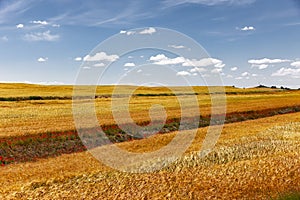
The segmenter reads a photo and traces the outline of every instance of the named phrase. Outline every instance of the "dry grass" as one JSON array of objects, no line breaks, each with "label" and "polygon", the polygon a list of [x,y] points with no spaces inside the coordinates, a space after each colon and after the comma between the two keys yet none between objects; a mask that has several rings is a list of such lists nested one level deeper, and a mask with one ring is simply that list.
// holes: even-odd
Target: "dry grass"
[{"label": "dry grass", "polygon": [[[45,132],[71,130],[75,129],[72,112],[72,100],[35,100],[33,101],[4,101],[0,102],[0,137],[41,133]],[[279,91],[267,89],[240,89],[227,87],[226,91],[238,93],[242,95],[227,94],[227,113],[268,109],[299,105],[300,91]],[[150,120],[149,115],[149,109],[152,105],[159,104],[165,107],[168,118],[180,117],[181,113],[179,104],[175,96],[156,96],[152,97],[146,96],[135,96],[130,99],[130,114],[134,121],[138,122]],[[71,95],[72,90],[72,86],[44,86],[20,84],[0,84],[0,97],[5,96],[12,96],[16,95],[21,96],[42,95],[49,96],[66,96]],[[113,124],[114,122],[111,110],[111,98],[101,98],[96,100],[96,109],[99,120],[101,124]],[[211,101],[210,96],[206,94],[208,88],[202,87],[196,87],[195,92],[202,93],[197,96],[200,109],[202,115],[210,114],[211,110]],[[159,88],[140,88],[136,93],[145,93],[152,94],[171,92],[167,89]],[[97,89],[97,94],[109,94],[113,90],[113,86],[104,86]],[[186,102],[192,102],[192,96],[182,96]],[[130,86],[124,86],[123,93],[132,88]],[[184,88],[174,88],[178,93],[183,92]],[[193,112],[188,111],[189,115],[193,115]],[[120,108],[119,111],[122,112],[124,108]],[[187,109],[193,110],[193,107],[191,107]],[[257,94],[257,92],[267,92]]]},{"label": "dry grass", "polygon": [[[37,162],[13,164],[1,169],[0,174],[0,182],[5,186],[0,188],[0,192],[6,199],[26,199],[30,198],[41,199],[60,199],[65,198],[80,199],[161,199],[268,199],[280,193],[299,190],[300,176],[300,132],[300,117],[299,113],[295,113],[225,125],[223,132],[215,150],[205,159],[199,158],[194,152],[200,148],[207,128],[198,129],[198,133],[192,145],[183,157],[174,164],[158,172],[153,173],[135,174],[122,173],[106,167],[99,163],[86,152],[60,156],[55,158],[43,159]],[[143,152],[156,150],[169,142],[176,133],[162,135],[156,135],[147,139],[117,144],[122,148],[134,152]]]}]

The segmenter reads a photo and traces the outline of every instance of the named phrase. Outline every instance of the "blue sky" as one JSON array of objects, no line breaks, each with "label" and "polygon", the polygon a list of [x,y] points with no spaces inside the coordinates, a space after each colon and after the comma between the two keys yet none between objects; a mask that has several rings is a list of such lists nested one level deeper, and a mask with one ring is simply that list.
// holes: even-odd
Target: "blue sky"
[{"label": "blue sky", "polygon": [[[79,70],[83,68],[88,69],[82,62],[87,60],[87,56],[99,43],[116,34],[130,36],[130,29],[143,28],[149,36],[159,34],[159,27],[175,30],[190,37],[200,44],[207,52],[211,58],[212,69],[207,69],[207,65],[200,58],[185,68],[187,60],[193,60],[185,57],[180,60],[181,56],[169,54],[163,51],[145,50],[121,57],[116,63],[117,67],[106,76],[105,83],[110,84],[116,83],[113,74],[118,70],[123,75],[132,67],[145,63],[162,66],[168,64],[179,65],[177,75],[189,78],[199,75],[208,77],[211,73],[218,72],[222,78],[224,84],[245,87],[255,86],[259,84],[294,87],[292,88],[300,88],[299,80],[300,76],[300,2],[295,0],[174,0],[152,1],[114,1],[32,0],[0,0],[0,82],[22,82],[52,84],[74,84]],[[169,44],[169,47],[188,50],[188,48],[179,42]],[[98,50],[105,56],[113,56],[114,52],[110,53]],[[201,84],[196,82],[192,84]]]}]

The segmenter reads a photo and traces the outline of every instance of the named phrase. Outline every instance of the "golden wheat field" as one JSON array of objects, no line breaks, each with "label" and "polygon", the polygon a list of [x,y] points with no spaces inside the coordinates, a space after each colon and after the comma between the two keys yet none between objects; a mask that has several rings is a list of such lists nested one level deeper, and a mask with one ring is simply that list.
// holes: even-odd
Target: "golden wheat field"
[{"label": "golden wheat field", "polygon": [[[166,130],[154,135],[140,139],[127,136],[119,131],[112,113],[111,96],[115,86],[101,86],[96,89],[95,109],[98,121],[104,127],[108,127],[107,132],[119,148],[132,153],[147,153],[157,151],[171,142],[179,133],[188,137],[195,133],[193,140],[187,150],[169,165],[164,165],[167,161],[165,157],[131,164],[138,170],[134,173],[124,172],[107,166],[92,156],[91,152],[98,151],[105,152],[110,144],[96,147],[89,151],[84,148],[76,133],[72,110],[72,86],[47,86],[23,84],[0,84],[0,194],[0,199],[274,199],[293,193],[295,199],[299,198],[300,184],[300,91],[263,88],[242,89],[231,87],[225,87],[226,97],[226,114],[225,122],[220,136],[214,148],[204,157],[199,155],[209,127],[204,119],[211,116],[212,102],[208,87],[194,87],[195,94],[188,94],[183,87],[166,88],[123,86],[119,98],[125,101],[128,91],[135,90],[129,101],[129,109],[132,119],[137,123],[148,123],[150,119],[149,110],[153,105],[160,104],[166,109],[167,123]],[[196,96],[203,124],[197,128],[178,130],[178,120],[181,115],[180,103],[173,93],[178,94],[187,102],[191,102]],[[191,111],[187,118],[198,119]],[[165,166],[156,171],[152,172],[156,165]],[[181,142],[176,140],[175,146],[181,147]],[[118,112],[125,112],[121,106]],[[187,109],[193,110],[188,104]]]}]

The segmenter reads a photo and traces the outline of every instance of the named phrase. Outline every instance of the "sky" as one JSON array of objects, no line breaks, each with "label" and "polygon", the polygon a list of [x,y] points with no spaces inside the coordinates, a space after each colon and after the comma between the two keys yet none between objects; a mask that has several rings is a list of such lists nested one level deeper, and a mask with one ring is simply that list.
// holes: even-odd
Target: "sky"
[{"label": "sky", "polygon": [[[66,0],[0,0],[0,82],[18,82],[48,84],[76,84],[83,75],[88,81],[90,76],[98,76],[97,83],[108,84],[144,84],[140,81],[157,82],[164,80],[164,84],[176,85],[181,80],[188,80],[191,85],[215,84],[234,85],[238,87],[252,87],[261,84],[269,86],[281,86],[295,88],[300,88],[300,1],[296,0],[182,0],[142,1],[126,0],[122,1]],[[172,71],[179,81],[173,83],[168,70]],[[147,47],[147,42],[153,42],[153,49]],[[217,77],[218,81],[214,82],[212,77]],[[157,79],[147,79],[150,75]],[[201,48],[193,46],[196,42]],[[100,71],[103,78],[99,81]],[[127,48],[127,52],[121,52]]]}]

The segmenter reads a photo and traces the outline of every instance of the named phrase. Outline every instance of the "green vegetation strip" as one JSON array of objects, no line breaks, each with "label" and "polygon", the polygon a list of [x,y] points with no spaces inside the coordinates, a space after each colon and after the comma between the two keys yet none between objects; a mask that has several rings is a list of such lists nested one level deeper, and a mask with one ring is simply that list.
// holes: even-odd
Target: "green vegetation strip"
[{"label": "green vegetation strip", "polygon": [[[85,151],[86,147],[91,148],[110,142],[116,143],[121,142],[148,137],[154,131],[161,134],[176,131],[180,128],[186,130],[212,125],[223,124],[222,120],[225,116],[225,123],[231,123],[251,120],[283,114],[299,112],[300,110],[300,104],[299,106],[276,108],[278,109],[268,109],[257,111],[250,111],[229,113],[212,117],[210,116],[190,117],[185,123],[180,125],[180,118],[176,118],[168,119],[166,123],[162,129],[157,130],[159,126],[154,123],[154,127],[148,127],[148,129],[142,133],[136,133],[133,131],[129,134],[120,129],[119,126],[114,124],[110,125],[104,125],[99,128],[93,128],[81,130],[80,132],[83,136],[79,137],[78,132],[75,130],[56,132],[50,132],[32,135],[28,135],[11,137],[6,137],[0,138],[0,165],[4,166],[13,162],[24,162],[37,160],[39,158],[58,156],[62,154]],[[106,141],[101,136],[101,129],[105,132],[110,141]],[[148,122],[143,122],[138,125],[144,126],[150,123]],[[199,120],[199,126],[195,128],[195,124]],[[84,139],[85,144],[84,146],[81,139]],[[126,127],[130,129],[130,124]]]}]

